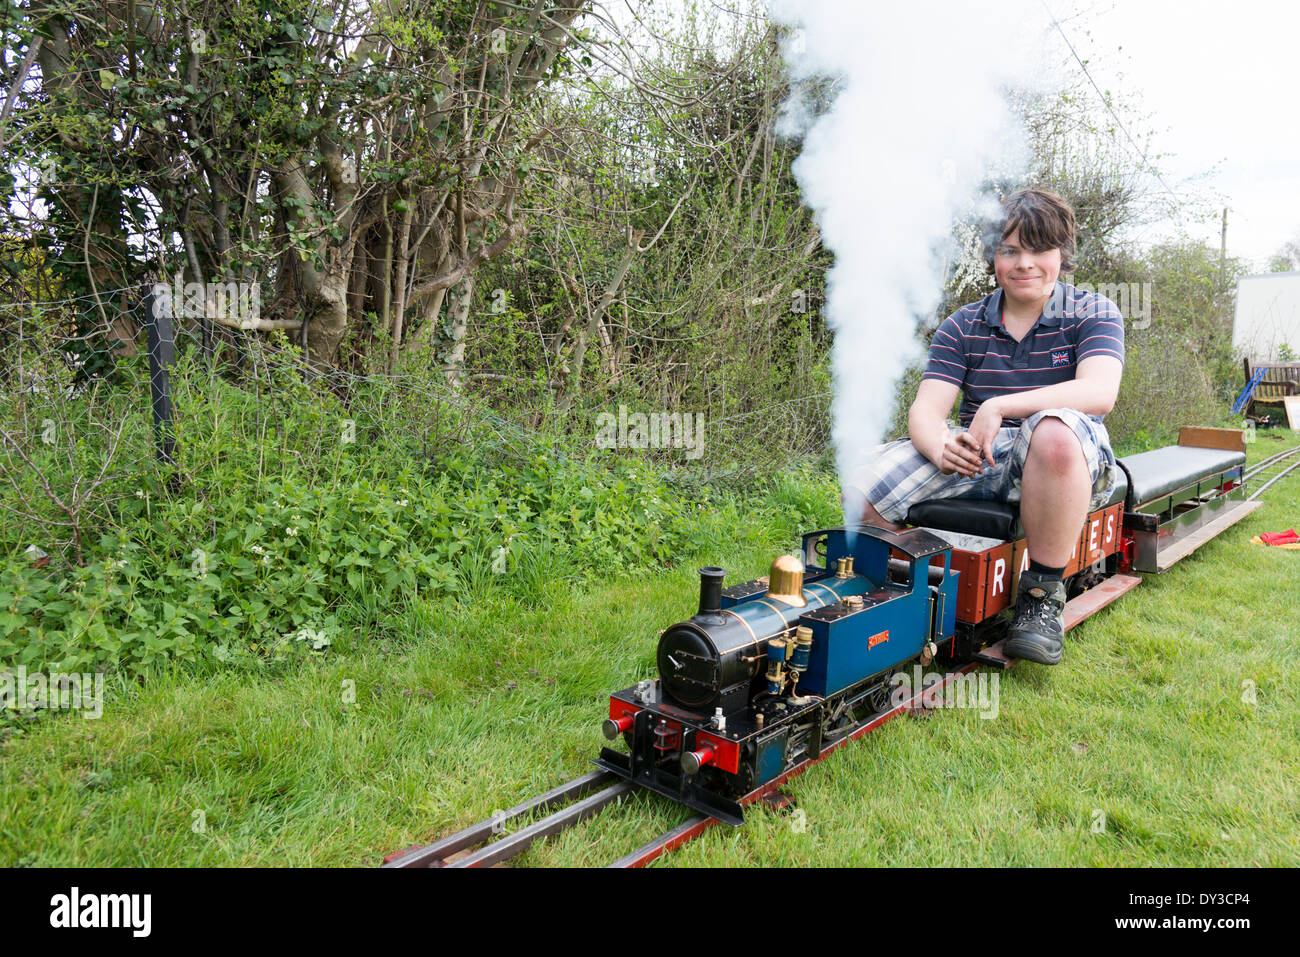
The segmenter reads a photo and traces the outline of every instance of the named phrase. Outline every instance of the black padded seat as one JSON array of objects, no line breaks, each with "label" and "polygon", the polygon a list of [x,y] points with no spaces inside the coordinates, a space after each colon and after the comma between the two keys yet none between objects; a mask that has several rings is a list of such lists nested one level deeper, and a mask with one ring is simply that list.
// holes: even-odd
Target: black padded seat
[{"label": "black padded seat", "polygon": [[[1012,541],[1025,536],[1020,522],[1018,505],[997,501],[962,499],[940,499],[917,503],[908,511],[907,522],[912,525],[1006,541]],[[1107,507],[1124,501],[1129,486],[1127,477],[1121,468],[1116,484],[1107,500],[1101,507]]]},{"label": "black padded seat", "polygon": [[1128,509],[1175,491],[1199,480],[1245,463],[1245,452],[1197,447],[1171,446],[1120,458],[1119,463],[1127,475],[1132,492],[1128,500]]},{"label": "black padded seat", "polygon": [[995,501],[960,499],[942,499],[921,502],[911,507],[907,516],[907,522],[912,525],[1006,541],[1021,537],[1023,533],[1019,520],[1018,506]]}]

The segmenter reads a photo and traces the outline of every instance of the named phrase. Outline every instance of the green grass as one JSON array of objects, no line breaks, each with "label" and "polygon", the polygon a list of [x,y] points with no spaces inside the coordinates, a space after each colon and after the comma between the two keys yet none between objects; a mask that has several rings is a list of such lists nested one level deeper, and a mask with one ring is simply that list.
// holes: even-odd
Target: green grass
[{"label": "green grass", "polygon": [[[179,669],[110,690],[102,720],[60,715],[0,729],[0,863],[48,865],[372,865],[384,854],[473,822],[585,771],[603,741],[598,731],[608,693],[651,674],[657,632],[693,607],[697,564],[721,563],[736,580],[760,573],[794,533],[773,509],[799,495],[786,487],[752,514],[711,516],[707,552],[674,568],[635,574],[593,587],[569,581],[561,568],[531,605],[489,585],[453,600],[392,608],[378,594],[345,613],[352,633],[323,656],[273,672],[248,670],[203,674]],[[1001,677],[998,716],[988,721],[972,710],[942,710],[921,721],[900,717],[789,782],[806,826],[790,816],[754,809],[742,829],[717,827],[662,862],[670,866],[905,864],[930,865],[1300,865],[1300,608],[1300,553],[1250,545],[1250,536],[1300,522],[1300,475],[1265,492],[1265,508],[1071,632],[1062,666],[1019,665]],[[644,793],[527,852],[518,863],[539,866],[603,864],[688,817],[686,811]],[[1251,460],[1300,442],[1297,432],[1274,441],[1262,433]],[[1098,809],[1106,827],[1093,833]]]}]

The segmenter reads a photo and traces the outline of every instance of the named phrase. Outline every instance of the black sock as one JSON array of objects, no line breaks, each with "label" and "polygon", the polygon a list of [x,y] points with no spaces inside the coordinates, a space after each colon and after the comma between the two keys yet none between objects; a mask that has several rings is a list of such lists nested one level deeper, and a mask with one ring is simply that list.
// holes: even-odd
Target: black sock
[{"label": "black sock", "polygon": [[1062,580],[1064,571],[1066,566],[1056,567],[1051,567],[1043,565],[1035,561],[1031,557],[1028,570],[1032,572],[1042,581],[1058,581]]}]

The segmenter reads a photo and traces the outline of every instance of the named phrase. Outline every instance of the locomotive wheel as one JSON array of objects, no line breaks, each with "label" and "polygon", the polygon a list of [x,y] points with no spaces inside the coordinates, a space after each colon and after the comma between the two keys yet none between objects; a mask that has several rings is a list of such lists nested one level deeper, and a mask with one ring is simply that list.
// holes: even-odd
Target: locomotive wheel
[{"label": "locomotive wheel", "polygon": [[1095,587],[1105,581],[1108,576],[1088,569],[1066,579],[1067,595],[1071,599],[1079,596],[1089,589]]},{"label": "locomotive wheel", "polygon": [[833,740],[847,732],[853,725],[851,710],[846,708],[842,699],[833,708],[828,707],[824,713],[822,727],[822,737],[824,742]]},{"label": "locomotive wheel", "polygon": [[890,700],[890,690],[892,686],[892,674],[890,677],[881,683],[879,687],[872,693],[868,700],[872,713],[877,714],[884,711],[888,708]]}]

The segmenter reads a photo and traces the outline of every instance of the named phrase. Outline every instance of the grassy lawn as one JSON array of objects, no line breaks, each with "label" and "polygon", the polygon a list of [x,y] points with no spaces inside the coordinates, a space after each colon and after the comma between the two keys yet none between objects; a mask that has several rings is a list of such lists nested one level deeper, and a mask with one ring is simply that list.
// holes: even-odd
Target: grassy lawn
[{"label": "grassy lawn", "polygon": [[[699,563],[723,564],[732,582],[763,573],[773,554],[792,545],[769,520],[736,534],[716,530],[717,551],[678,566],[594,586],[569,583],[560,569],[543,601],[525,607],[493,587],[449,601],[394,610],[376,595],[369,609],[353,609],[354,635],[322,657],[275,672],[161,673],[140,686],[112,687],[101,720],[50,714],[26,727],[0,727],[0,863],[8,865],[370,865],[387,852],[454,830],[584,772],[604,741],[599,732],[608,693],[652,674],[656,634],[694,608]],[[717,827],[662,862],[669,866],[888,865],[1300,865],[1300,553],[1251,545],[1250,536],[1300,525],[1300,476],[1292,475],[1265,493],[1266,507],[1072,632],[1060,667],[1020,665],[1001,677],[998,716],[989,721],[973,710],[943,710],[924,720],[898,718],[788,784],[804,815],[802,828],[789,816],[755,809],[742,829]],[[604,864],[689,816],[662,798],[640,795],[520,857],[525,866]],[[1300,433],[1261,434],[1250,460],[1300,443]]]}]

